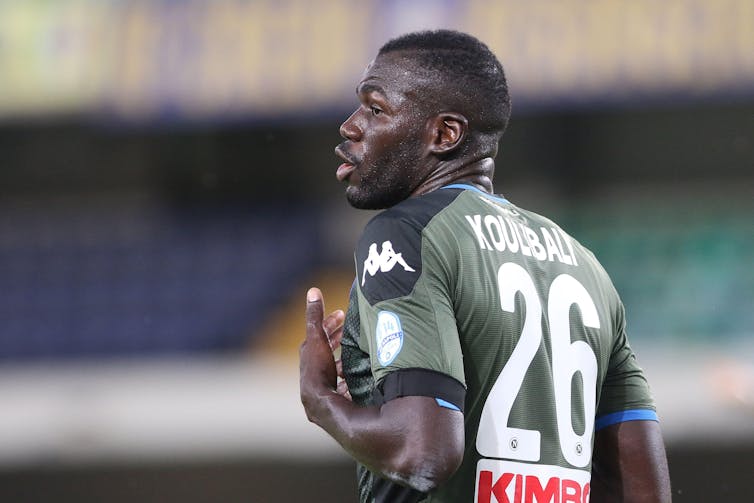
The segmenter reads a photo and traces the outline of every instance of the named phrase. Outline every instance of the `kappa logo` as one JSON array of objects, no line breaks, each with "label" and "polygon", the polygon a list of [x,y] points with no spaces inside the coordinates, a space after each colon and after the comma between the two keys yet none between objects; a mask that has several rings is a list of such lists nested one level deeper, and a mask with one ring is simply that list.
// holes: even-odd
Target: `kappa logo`
[{"label": "kappa logo", "polygon": [[364,263],[361,286],[364,286],[367,272],[372,278],[378,271],[385,272],[389,272],[398,264],[402,266],[405,271],[410,272],[416,272],[413,268],[406,263],[401,254],[394,251],[392,243],[388,240],[383,242],[381,252],[377,252],[377,243],[372,243],[369,248],[369,253]]}]

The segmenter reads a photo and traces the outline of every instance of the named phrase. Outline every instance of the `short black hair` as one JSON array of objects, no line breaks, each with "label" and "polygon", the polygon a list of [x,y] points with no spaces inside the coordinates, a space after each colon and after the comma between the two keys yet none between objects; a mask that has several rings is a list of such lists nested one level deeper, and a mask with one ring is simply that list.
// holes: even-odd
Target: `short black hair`
[{"label": "short black hair", "polygon": [[461,108],[455,112],[467,114],[472,129],[484,133],[496,133],[501,136],[507,125],[511,110],[511,102],[503,68],[499,60],[486,45],[476,38],[465,33],[445,29],[409,33],[389,41],[381,47],[377,56],[398,51],[411,51],[411,57],[421,69],[425,69],[441,80],[443,99],[447,99],[450,104]]}]

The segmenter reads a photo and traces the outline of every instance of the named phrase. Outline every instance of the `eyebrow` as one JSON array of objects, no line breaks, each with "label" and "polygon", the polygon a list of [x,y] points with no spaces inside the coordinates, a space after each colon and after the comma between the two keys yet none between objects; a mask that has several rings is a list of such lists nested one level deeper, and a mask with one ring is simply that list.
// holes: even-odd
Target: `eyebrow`
[{"label": "eyebrow", "polygon": [[367,94],[372,92],[376,92],[382,94],[383,96],[386,94],[383,88],[376,84],[368,83],[362,83],[357,86],[356,91],[356,95],[363,94]]}]

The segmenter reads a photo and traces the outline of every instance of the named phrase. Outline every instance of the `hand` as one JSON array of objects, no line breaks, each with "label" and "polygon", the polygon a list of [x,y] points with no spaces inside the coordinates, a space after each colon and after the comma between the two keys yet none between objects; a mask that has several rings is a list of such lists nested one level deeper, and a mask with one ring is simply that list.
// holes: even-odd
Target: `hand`
[{"label": "hand", "polygon": [[300,348],[300,387],[301,399],[308,416],[311,420],[320,397],[337,389],[338,367],[333,356],[333,349],[328,337],[328,333],[333,335],[339,345],[342,335],[342,325],[344,318],[344,313],[338,310],[330,314],[323,322],[324,310],[324,302],[320,290],[312,287],[307,293],[306,318],[306,334],[305,339]]},{"label": "hand", "polygon": [[341,347],[341,342],[343,335],[343,324],[345,315],[342,311],[338,310],[330,314],[325,320],[323,325],[328,337],[331,348],[335,357],[336,370],[338,379],[336,389],[337,393],[351,401],[352,399],[343,372],[342,359],[341,361],[340,354],[337,350]]}]

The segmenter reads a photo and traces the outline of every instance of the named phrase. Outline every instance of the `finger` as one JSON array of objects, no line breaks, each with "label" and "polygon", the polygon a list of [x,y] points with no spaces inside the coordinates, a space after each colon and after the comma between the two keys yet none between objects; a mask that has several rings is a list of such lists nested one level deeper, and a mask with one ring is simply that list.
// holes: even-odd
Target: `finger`
[{"label": "finger", "polygon": [[312,337],[322,337],[327,338],[323,327],[324,303],[321,291],[317,288],[310,288],[307,293],[306,316],[306,334],[307,338]]},{"label": "finger", "polygon": [[323,323],[324,328],[327,334],[331,337],[334,332],[342,326],[345,318],[345,313],[341,310],[336,310],[328,315],[325,319]]},{"label": "finger", "polygon": [[328,334],[329,339],[331,348],[334,353],[341,345],[343,334],[343,325],[337,328],[334,332]]},{"label": "finger", "polygon": [[348,400],[352,400],[352,398],[346,382],[345,380],[341,380],[337,383],[336,392],[342,396],[346,397]]},{"label": "finger", "polygon": [[336,372],[339,378],[344,378],[342,362],[341,358],[335,361],[336,367]]}]

